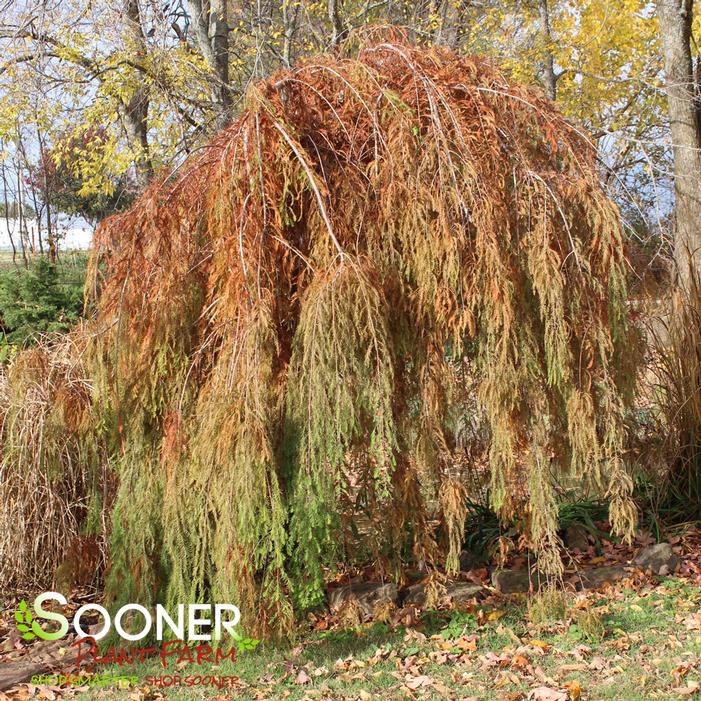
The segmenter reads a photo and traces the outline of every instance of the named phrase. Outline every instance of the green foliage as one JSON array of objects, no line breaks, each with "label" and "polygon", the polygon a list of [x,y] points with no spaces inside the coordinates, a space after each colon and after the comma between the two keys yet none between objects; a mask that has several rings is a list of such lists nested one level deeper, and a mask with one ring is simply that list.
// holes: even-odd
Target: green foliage
[{"label": "green foliage", "polygon": [[[298,612],[323,602],[325,579],[338,561],[355,558],[354,528],[363,518],[364,551],[384,570],[400,571],[407,559],[456,569],[471,484],[456,470],[458,435],[477,398],[488,433],[492,508],[503,523],[518,519],[545,569],[559,570],[557,475],[585,482],[612,496],[611,519],[617,531],[631,535],[636,515],[628,497],[632,485],[622,463],[623,417],[628,401],[621,369],[622,347],[631,348],[625,312],[624,261],[619,213],[600,189],[592,146],[537,94],[514,85],[482,61],[386,42],[361,48],[357,58],[322,57],[282,78],[251,87],[243,116],[170,180],[153,185],[127,213],[105,221],[98,231],[93,266],[106,274],[97,302],[99,326],[107,330],[95,362],[121,429],[113,549],[115,563],[137,563],[139,570],[128,586],[109,583],[111,592],[134,591],[135,600],[211,598],[237,601],[246,627],[262,635],[290,630],[293,602]],[[151,483],[147,505],[133,494]]]},{"label": "green foliage", "polygon": [[[347,263],[331,273],[331,277],[309,287],[292,350],[291,366],[292,380],[288,396],[288,425],[298,439],[293,461],[290,507],[292,513],[305,515],[291,520],[289,539],[300,604],[307,609],[323,602],[322,565],[329,566],[341,552],[337,537],[341,496],[340,488],[347,454],[359,440],[369,438],[366,458],[374,467],[367,476],[377,500],[384,500],[390,495],[397,437],[390,400],[394,390],[394,382],[389,333],[389,309],[387,302],[362,271]],[[334,329],[331,343],[327,333],[328,329]],[[340,376],[344,382],[334,382]]]},{"label": "green foliage", "polygon": [[464,532],[464,546],[478,561],[483,562],[488,560],[495,554],[494,550],[500,537],[515,537],[517,533],[516,524],[512,521],[504,524],[495,511],[486,504],[478,502],[468,502],[467,506],[468,510]]},{"label": "green foliage", "polygon": [[558,518],[559,530],[564,531],[571,527],[576,526],[584,528],[590,536],[592,536],[599,547],[601,543],[601,539],[605,537],[609,539],[616,538],[612,534],[604,532],[596,526],[595,521],[607,521],[609,516],[608,511],[608,506],[607,502],[587,499],[577,499],[575,495],[570,495],[570,499],[559,506]]},{"label": "green foliage", "polygon": [[578,611],[575,617],[575,621],[569,628],[568,634],[575,639],[583,640],[589,643],[600,643],[604,638],[607,632],[603,614],[595,609]]},{"label": "green foliage", "polygon": [[[500,538],[516,539],[523,528],[523,523],[517,518],[505,520],[499,518],[496,512],[483,502],[467,502],[467,517],[465,521],[463,546],[479,561],[487,561],[494,557]],[[567,500],[557,504],[557,519],[555,528],[556,532],[563,532],[573,526],[583,527],[594,539],[599,548],[603,536],[609,539],[616,538],[610,533],[605,533],[596,525],[595,521],[607,521],[609,517],[609,505],[603,501],[579,499],[573,494],[569,494]]]},{"label": "green foliage", "polygon": [[[29,268],[6,269],[0,273],[0,322],[6,343],[21,345],[41,334],[67,331],[80,317],[83,307],[82,280],[65,284],[61,269],[44,258],[38,258],[31,263]],[[84,269],[78,271],[80,276],[84,277]]]},{"label": "green foliage", "polygon": [[455,611],[451,613],[449,623],[441,630],[440,634],[444,639],[449,640],[457,638],[476,631],[478,627],[478,620],[475,614],[465,612]]},{"label": "green foliage", "polygon": [[535,593],[529,598],[528,605],[528,616],[530,621],[535,625],[539,625],[551,623],[562,620],[565,616],[567,604],[566,594],[561,590],[556,588],[548,587],[542,591]]}]

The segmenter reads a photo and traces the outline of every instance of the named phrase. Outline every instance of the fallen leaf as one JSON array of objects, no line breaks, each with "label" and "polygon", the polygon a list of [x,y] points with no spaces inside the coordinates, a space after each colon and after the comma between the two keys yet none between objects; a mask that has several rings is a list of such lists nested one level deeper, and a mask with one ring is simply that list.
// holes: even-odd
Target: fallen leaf
[{"label": "fallen leaf", "polygon": [[415,677],[408,677],[405,681],[405,685],[410,689],[414,690],[423,687],[429,686],[433,684],[433,679],[425,675],[420,675]]},{"label": "fallen leaf", "polygon": [[515,655],[512,659],[511,665],[518,668],[526,668],[529,664],[528,658],[522,655]]},{"label": "fallen leaf", "polygon": [[593,670],[601,670],[605,669],[608,665],[606,659],[600,656],[595,656],[589,663],[589,668]]},{"label": "fallen leaf", "polygon": [[300,669],[295,679],[295,684],[307,684],[312,681],[308,674],[302,669]]},{"label": "fallen leaf", "polygon": [[701,613],[697,613],[682,619],[682,622],[685,627],[690,630],[701,630]]},{"label": "fallen leaf", "polygon": [[477,651],[477,642],[475,637],[462,637],[455,641],[454,642],[454,646],[458,648],[464,652]]},{"label": "fallen leaf", "polygon": [[562,687],[566,688],[572,701],[577,701],[581,696],[583,690],[581,685],[579,681],[573,680],[574,681],[565,682]]},{"label": "fallen leaf", "polygon": [[682,687],[678,687],[673,689],[674,692],[681,695],[692,695],[698,693],[701,688],[701,683],[697,682],[698,681],[689,680],[686,685]]},{"label": "fallen leaf", "polygon": [[568,701],[568,693],[548,687],[539,687],[530,691],[527,697],[528,701]]}]

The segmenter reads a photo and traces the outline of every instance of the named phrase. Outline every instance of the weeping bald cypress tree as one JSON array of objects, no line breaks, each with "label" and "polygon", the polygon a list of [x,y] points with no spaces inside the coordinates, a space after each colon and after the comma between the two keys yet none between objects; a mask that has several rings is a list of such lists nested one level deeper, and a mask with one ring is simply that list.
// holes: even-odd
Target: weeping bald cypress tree
[{"label": "weeping bald cypress tree", "polygon": [[[353,47],[352,57],[320,57],[252,86],[240,118],[173,173],[153,184],[128,212],[107,220],[98,231],[92,266],[99,327],[93,346],[97,406],[106,406],[120,485],[113,513],[109,591],[123,600],[179,602],[213,599],[237,602],[259,635],[287,629],[295,611],[321,602],[325,569],[351,556],[353,525],[361,516],[368,525],[364,540],[378,570],[398,577],[408,559],[456,570],[469,489],[455,467],[456,419],[479,407],[488,424],[492,506],[503,516],[525,515],[531,541],[549,571],[558,569],[556,481],[573,476],[607,494],[615,530],[630,535],[635,525],[630,479],[622,462],[623,420],[629,397],[632,332],[626,322],[625,266],[618,210],[601,191],[591,142],[535,90],[511,84],[495,67],[480,59],[378,39]],[[466,390],[465,375],[475,378],[476,396]]]}]

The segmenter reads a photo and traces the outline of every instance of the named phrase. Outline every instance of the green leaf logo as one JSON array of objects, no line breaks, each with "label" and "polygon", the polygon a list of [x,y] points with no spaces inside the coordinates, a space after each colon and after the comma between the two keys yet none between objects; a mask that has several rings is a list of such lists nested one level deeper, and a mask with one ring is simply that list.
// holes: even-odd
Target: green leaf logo
[{"label": "green leaf logo", "polygon": [[255,639],[249,638],[242,638],[237,641],[237,648],[239,652],[247,650],[253,650],[259,645],[260,641]]},{"label": "green leaf logo", "polygon": [[63,636],[66,631],[62,629],[56,633],[46,632],[41,626],[28,605],[25,600],[22,600],[14,614],[17,629],[22,633],[22,639],[30,641],[38,638],[42,640],[55,640]]},{"label": "green leaf logo", "polygon": [[[38,635],[33,630],[33,618],[32,613],[24,599],[20,603],[18,608],[15,612],[16,627],[22,634],[22,638],[26,640],[32,640]],[[34,626],[36,629],[38,626]]]}]

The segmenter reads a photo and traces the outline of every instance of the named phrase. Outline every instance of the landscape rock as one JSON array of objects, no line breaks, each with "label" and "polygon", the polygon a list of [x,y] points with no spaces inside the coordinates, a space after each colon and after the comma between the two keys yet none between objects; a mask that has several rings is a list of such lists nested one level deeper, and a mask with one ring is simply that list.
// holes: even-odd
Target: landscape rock
[{"label": "landscape rock", "polygon": [[616,582],[626,577],[628,573],[625,567],[620,565],[612,565],[581,571],[579,583],[583,589],[596,589],[602,587],[604,584]]},{"label": "landscape rock", "polygon": [[403,606],[414,606],[418,608],[422,608],[425,607],[427,600],[427,593],[426,584],[422,582],[412,584],[404,588],[401,593],[401,601]]},{"label": "landscape rock", "polygon": [[644,570],[650,570],[655,574],[665,576],[674,572],[679,563],[679,559],[669,543],[659,543],[643,548],[634,559],[634,564]]},{"label": "landscape rock", "polygon": [[[492,572],[492,585],[502,593],[508,594],[515,593],[527,593],[532,587],[533,591],[539,590],[547,581],[546,576],[541,573],[524,570],[508,570],[503,569]],[[599,567],[580,571],[573,581],[577,588],[588,589],[595,589],[601,587],[605,584],[618,581],[628,576],[628,570],[623,565],[612,565],[610,566]]]},{"label": "landscape rock", "polygon": [[[484,591],[484,586],[470,582],[453,582],[447,582],[445,586],[445,592],[441,598],[446,599],[455,606],[459,606],[469,601],[480,594]],[[427,592],[427,585],[424,581],[408,586],[402,590],[401,595],[402,605],[407,606],[414,606],[418,608],[424,608],[427,604],[428,597]]]},{"label": "landscape rock", "polygon": [[589,547],[588,532],[582,525],[575,525],[566,529],[564,535],[564,542],[567,548],[571,550],[578,550],[581,552],[585,552]]},{"label": "landscape rock", "polygon": [[[8,660],[3,657],[0,663],[0,699],[17,698],[6,694],[2,693],[19,684],[29,681],[33,675],[55,672],[57,668],[67,669],[77,662],[78,654],[78,649],[69,643],[74,639],[70,636],[56,641],[34,641],[26,653],[16,660]],[[55,694],[53,698],[58,698]]]},{"label": "landscape rock", "polygon": [[484,586],[468,582],[453,582],[446,585],[446,593],[447,597],[455,607],[467,603],[484,591]]},{"label": "landscape rock", "polygon": [[545,580],[543,576],[539,576],[538,573],[532,573],[528,570],[518,570],[496,569],[492,574],[492,583],[495,588],[502,593],[507,594],[528,592],[532,587],[535,591],[540,588],[540,582]]},{"label": "landscape rock", "polygon": [[459,557],[460,569],[462,571],[468,571],[475,568],[479,567],[480,563],[478,558],[469,550],[462,550]]},{"label": "landscape rock", "polygon": [[332,612],[336,612],[349,602],[354,601],[361,609],[364,615],[368,617],[372,616],[377,606],[381,604],[396,604],[398,597],[398,590],[395,583],[383,583],[360,582],[342,586],[328,591],[329,608]]}]

